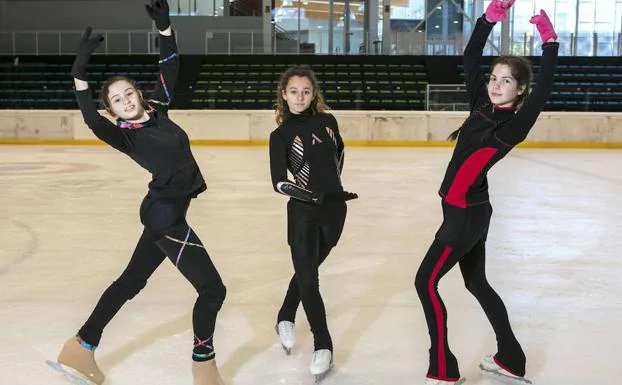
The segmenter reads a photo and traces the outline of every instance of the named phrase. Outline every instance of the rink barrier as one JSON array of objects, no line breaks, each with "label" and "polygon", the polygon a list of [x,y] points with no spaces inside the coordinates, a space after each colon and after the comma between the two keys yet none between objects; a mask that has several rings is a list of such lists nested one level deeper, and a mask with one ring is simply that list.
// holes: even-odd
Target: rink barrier
[{"label": "rink barrier", "polygon": [[[339,123],[339,128],[348,146],[399,147],[432,147],[453,146],[445,140],[450,133],[461,125],[468,115],[464,112],[390,111],[332,111]],[[178,110],[170,112],[171,118],[186,130],[193,144],[223,146],[266,146],[270,133],[275,127],[274,112],[267,110]],[[622,113],[572,112],[543,112],[522,147],[562,148],[622,148]],[[101,144],[84,123],[78,110],[0,110],[0,144],[33,144],[86,145]]]}]

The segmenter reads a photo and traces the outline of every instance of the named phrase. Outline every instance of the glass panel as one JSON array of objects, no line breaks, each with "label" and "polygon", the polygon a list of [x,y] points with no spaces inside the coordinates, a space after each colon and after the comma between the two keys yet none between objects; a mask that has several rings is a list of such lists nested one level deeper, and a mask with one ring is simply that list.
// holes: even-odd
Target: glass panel
[{"label": "glass panel", "polygon": [[[168,0],[171,15],[182,16],[193,16],[197,15],[206,16],[224,16],[224,2],[227,1],[231,3],[248,1],[246,0],[236,0],[232,1],[226,0]],[[253,0],[257,2],[262,0]]]},{"label": "glass panel", "polygon": [[[291,44],[295,40],[300,43],[298,49],[302,53],[330,54],[329,43],[331,31],[333,36],[333,53],[345,54],[357,54],[364,43],[364,26],[365,0],[348,0],[349,8],[345,6],[346,0],[335,0],[333,8],[333,28],[330,32],[329,23],[330,11],[329,0],[275,0],[274,21],[277,44],[285,45],[284,41],[289,39]],[[349,30],[348,34],[343,32]]]},{"label": "glass panel", "polygon": [[231,36],[230,32],[207,32],[206,37],[206,54],[228,54],[231,50],[230,42]]},{"label": "glass panel", "polygon": [[401,1],[391,1],[390,24],[393,35],[389,52],[392,54],[402,55],[407,54],[417,54],[421,55],[425,54],[426,45],[425,42],[425,29],[427,24],[424,20],[426,13],[426,0],[401,0]]},{"label": "glass panel", "polygon": [[[262,0],[228,0],[229,14],[231,16],[262,16]],[[222,7],[222,0],[218,0],[218,5]]]}]

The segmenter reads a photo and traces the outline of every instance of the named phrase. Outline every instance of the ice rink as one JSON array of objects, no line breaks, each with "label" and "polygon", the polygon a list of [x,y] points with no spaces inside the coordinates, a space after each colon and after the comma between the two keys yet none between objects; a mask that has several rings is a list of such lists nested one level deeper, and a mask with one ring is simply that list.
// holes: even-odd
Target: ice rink
[{"label": "ice rink", "polygon": [[[527,376],[539,385],[615,385],[622,374],[622,150],[516,149],[489,173],[491,200],[494,210],[487,248],[487,277],[504,300],[516,333],[527,354]],[[150,176],[126,156],[105,146],[0,146],[0,327],[0,385],[69,384],[43,362],[55,358],[64,341],[82,325],[102,292],[123,270],[142,231],[137,212]],[[322,382],[326,385],[416,385],[424,383],[429,342],[424,316],[413,284],[415,273],[442,219],[437,191],[451,153],[451,148],[347,148],[343,181],[346,189],[358,193],[361,199],[351,202],[342,239],[320,271],[320,286],[335,347],[335,370]],[[271,190],[267,147],[193,147],[193,152],[208,182],[208,190],[191,204],[188,220],[206,246],[226,284],[229,293],[218,319],[215,338],[218,365],[227,385],[313,384],[308,369],[313,343],[301,306],[297,320],[297,344],[291,356],[284,355],[274,331],[276,315],[292,272],[285,230],[285,198]],[[164,263],[137,297],[128,303],[106,329],[96,356],[109,385],[191,385],[190,354],[192,346],[191,313],[196,294],[170,263]],[[441,281],[440,290],[448,310],[450,343],[468,385],[495,385],[476,368],[481,356],[495,352],[494,334],[478,304],[464,287],[457,267]]]}]

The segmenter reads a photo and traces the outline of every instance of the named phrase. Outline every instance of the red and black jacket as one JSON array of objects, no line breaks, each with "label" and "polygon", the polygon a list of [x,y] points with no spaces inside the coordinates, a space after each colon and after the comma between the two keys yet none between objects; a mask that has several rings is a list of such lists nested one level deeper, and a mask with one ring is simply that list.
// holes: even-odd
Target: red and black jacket
[{"label": "red and black jacket", "polygon": [[483,49],[494,24],[487,22],[483,16],[478,19],[464,54],[465,80],[471,109],[471,113],[462,125],[453,154],[446,171],[439,193],[446,203],[462,208],[487,202],[489,198],[487,176],[488,171],[514,147],[525,139],[544,107],[552,90],[557,62],[559,44],[555,42],[543,43],[538,82],[518,110],[514,108],[500,108],[492,105],[488,95],[484,72],[481,67]]}]

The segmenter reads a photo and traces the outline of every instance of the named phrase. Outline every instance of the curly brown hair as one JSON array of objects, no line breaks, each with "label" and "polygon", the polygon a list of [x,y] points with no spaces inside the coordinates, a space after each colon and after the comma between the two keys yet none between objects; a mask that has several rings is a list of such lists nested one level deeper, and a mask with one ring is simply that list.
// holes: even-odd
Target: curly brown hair
[{"label": "curly brown hair", "polygon": [[276,115],[276,122],[279,126],[284,122],[285,113],[289,110],[286,102],[283,98],[283,94],[290,79],[295,76],[308,78],[312,85],[313,91],[313,99],[310,106],[313,114],[329,110],[322,95],[316,75],[310,67],[306,65],[295,65],[286,70],[281,76],[277,89],[275,105]]}]

